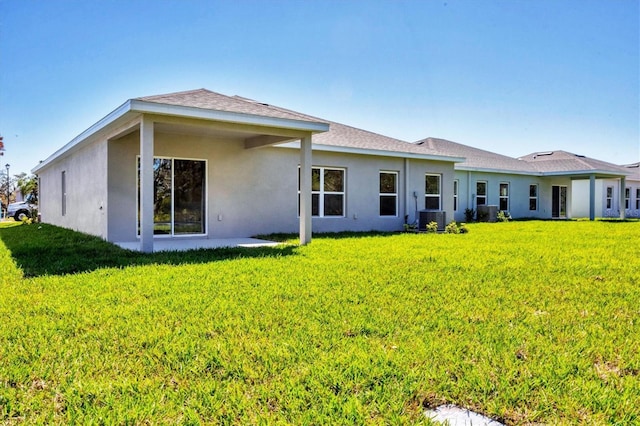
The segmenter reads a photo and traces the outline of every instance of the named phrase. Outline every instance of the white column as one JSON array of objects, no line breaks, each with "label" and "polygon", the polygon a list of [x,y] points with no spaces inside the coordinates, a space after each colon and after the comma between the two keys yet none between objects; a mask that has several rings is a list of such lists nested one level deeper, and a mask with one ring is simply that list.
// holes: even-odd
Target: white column
[{"label": "white column", "polygon": [[154,135],[154,123],[148,118],[143,116],[141,120],[140,129],[140,250],[143,252],[153,252],[154,222],[153,175]]},{"label": "white column", "polygon": [[595,183],[596,179],[594,174],[590,175],[589,192],[589,217],[590,221],[594,221],[595,219]]},{"label": "white column", "polygon": [[407,219],[407,223],[410,224],[414,222],[411,219],[411,204],[413,199],[411,190],[410,179],[410,161],[407,157],[404,160],[404,175],[405,211],[404,213]]},{"label": "white column", "polygon": [[312,136],[310,135],[301,138],[300,145],[300,222],[299,237],[301,245],[305,245],[311,242],[312,236],[312,198],[311,194],[312,188]]},{"label": "white column", "polygon": [[619,201],[620,219],[625,219],[626,217],[625,204],[625,195],[626,179],[627,178],[624,177],[620,178],[620,194]]}]

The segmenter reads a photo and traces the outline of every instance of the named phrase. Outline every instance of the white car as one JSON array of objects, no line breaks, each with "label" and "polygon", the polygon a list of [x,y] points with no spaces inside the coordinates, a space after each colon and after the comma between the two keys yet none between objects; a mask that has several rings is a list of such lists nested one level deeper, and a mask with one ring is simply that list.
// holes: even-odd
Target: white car
[{"label": "white car", "polygon": [[7,217],[13,217],[17,221],[21,221],[26,218],[31,218],[35,210],[37,210],[37,199],[32,193],[23,201],[9,204],[7,211]]}]

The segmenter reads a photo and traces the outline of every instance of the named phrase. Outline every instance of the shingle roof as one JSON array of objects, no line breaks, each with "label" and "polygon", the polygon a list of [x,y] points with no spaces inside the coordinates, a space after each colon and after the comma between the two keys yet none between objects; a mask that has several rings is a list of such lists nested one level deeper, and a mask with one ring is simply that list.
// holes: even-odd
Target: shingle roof
[{"label": "shingle roof", "polygon": [[387,151],[420,155],[430,155],[442,157],[449,157],[449,155],[420,147],[408,142],[327,120],[239,96],[228,96],[205,89],[187,91],[135,98],[136,100],[164,104],[249,114],[278,118],[315,122],[321,121],[330,125],[330,131],[314,135],[314,144],[369,150]]},{"label": "shingle roof", "polygon": [[626,178],[629,180],[640,181],[640,162],[636,163],[620,166],[631,172],[631,175]]},{"label": "shingle roof", "polygon": [[538,152],[519,157],[520,160],[528,162],[537,170],[544,173],[579,172],[608,172],[616,174],[624,174],[629,172],[622,167],[611,163],[564,151],[556,151]]},{"label": "shingle roof", "polygon": [[316,121],[294,112],[280,109],[267,104],[254,101],[245,98],[228,96],[208,90],[203,88],[194,90],[151,96],[141,97],[134,99],[140,101],[171,105],[232,112],[237,113],[256,115],[274,118],[291,119],[305,121]]},{"label": "shingle roof", "polygon": [[466,158],[464,162],[456,164],[456,169],[471,169],[503,171],[534,173],[537,171],[532,165],[526,162],[510,157],[462,144],[443,139],[429,137],[415,143],[419,146],[440,152],[444,155],[452,155]]}]

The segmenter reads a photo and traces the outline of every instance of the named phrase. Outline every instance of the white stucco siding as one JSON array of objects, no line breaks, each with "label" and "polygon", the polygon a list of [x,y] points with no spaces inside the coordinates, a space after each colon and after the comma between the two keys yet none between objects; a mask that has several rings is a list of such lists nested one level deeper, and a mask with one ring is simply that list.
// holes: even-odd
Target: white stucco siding
[{"label": "white stucco siding", "polygon": [[[41,218],[44,222],[76,230],[105,238],[107,234],[106,209],[107,205],[107,142],[102,140],[88,145],[69,156],[63,158],[53,163],[38,173],[41,185],[39,197]],[[62,177],[63,171],[66,189],[66,195],[63,201],[62,186]],[[66,207],[63,215],[63,202]]]},{"label": "white stucco siding", "polygon": [[[500,205],[500,183],[509,184],[508,201],[509,206],[508,211],[513,218],[551,218],[551,187],[548,179],[537,176],[482,172],[466,171],[457,170],[454,177],[458,182],[458,208],[455,213],[455,220],[460,221],[466,220],[465,213],[466,208],[477,210],[477,182],[482,181],[487,183],[486,205]],[[538,196],[536,209],[531,211],[529,207],[530,193],[530,185],[537,185]]]},{"label": "white stucco siding", "polygon": [[[156,133],[154,155],[160,157],[198,159],[207,161],[207,238],[242,237],[279,232],[296,233],[299,227],[298,206],[298,169],[300,157],[297,149],[277,147],[246,149],[242,140],[192,135]],[[419,160],[409,160],[410,188],[405,188],[405,160],[401,158],[313,151],[313,167],[341,168],[345,170],[345,208],[343,217],[313,217],[312,222],[313,232],[363,231],[374,230],[393,231],[402,229],[405,213],[413,220],[414,210],[405,212],[407,192],[413,207],[413,191],[418,192],[418,209],[424,208],[424,185],[425,173],[441,174],[442,178],[442,207],[451,219],[453,214],[453,199],[449,196],[453,191],[453,163]],[[136,192],[137,188],[136,157],[139,152],[139,132],[109,143],[109,241],[136,241]],[[397,217],[383,217],[379,216],[379,171],[398,171],[398,200]]]}]

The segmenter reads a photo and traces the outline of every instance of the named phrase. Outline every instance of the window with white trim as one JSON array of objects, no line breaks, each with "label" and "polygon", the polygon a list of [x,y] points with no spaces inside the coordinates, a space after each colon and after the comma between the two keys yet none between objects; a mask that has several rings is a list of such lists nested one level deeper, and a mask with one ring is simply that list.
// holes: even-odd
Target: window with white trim
[{"label": "window with white trim", "polygon": [[476,205],[478,206],[487,204],[487,182],[485,181],[477,181],[476,184]]},{"label": "window with white trim", "polygon": [[630,207],[630,197],[631,189],[630,187],[626,187],[625,190],[625,209],[629,209]]},{"label": "window with white trim", "polygon": [[[345,217],[345,169],[324,167],[312,167],[312,216],[319,217]],[[298,168],[298,215],[300,211],[300,168]]]},{"label": "window with white trim", "polygon": [[640,188],[637,188],[636,191],[636,197],[635,208],[638,210],[640,210]]},{"label": "window with white trim", "polygon": [[607,209],[611,209],[613,204],[613,187],[610,186],[606,188],[606,207]]},{"label": "window with white trim", "polygon": [[459,182],[458,180],[454,180],[454,189],[453,193],[454,199],[454,211],[458,211],[458,190]]},{"label": "window with white trim", "polygon": [[509,210],[509,183],[503,182],[499,184],[499,208],[500,210],[505,212]]},{"label": "window with white trim", "polygon": [[425,174],[425,209],[430,210],[441,210],[441,175],[437,174]]},{"label": "window with white trim", "polygon": [[537,210],[538,202],[538,185],[536,184],[530,184],[529,187],[529,210],[531,211],[535,211]]},{"label": "window with white trim", "polygon": [[379,216],[397,216],[398,192],[398,173],[390,171],[380,171],[379,176]]}]

